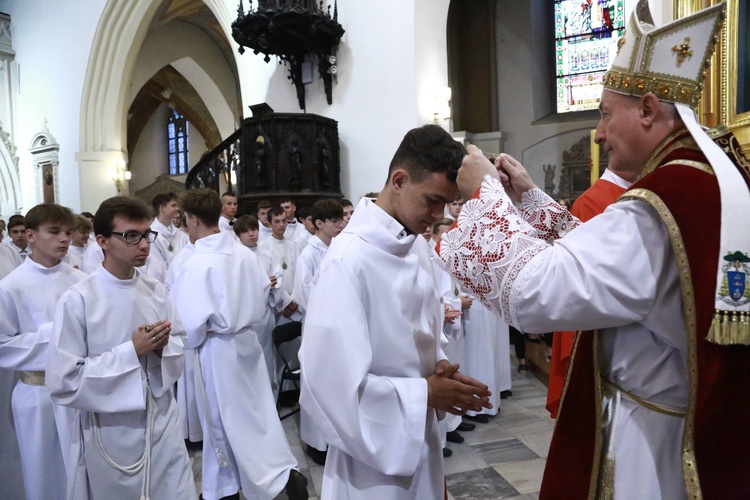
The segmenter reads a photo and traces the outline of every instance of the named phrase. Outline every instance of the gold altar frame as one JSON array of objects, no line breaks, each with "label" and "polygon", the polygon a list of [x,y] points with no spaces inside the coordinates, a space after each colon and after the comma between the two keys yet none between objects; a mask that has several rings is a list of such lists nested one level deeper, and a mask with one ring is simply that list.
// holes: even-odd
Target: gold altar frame
[{"label": "gold altar frame", "polygon": [[[705,84],[703,98],[699,107],[699,115],[703,124],[711,127],[721,124],[726,125],[736,136],[746,154],[750,154],[750,110],[737,114],[737,77],[739,14],[740,1],[748,0],[724,0],[727,6],[725,23],[720,35],[720,39],[711,65],[711,69]],[[681,18],[720,2],[720,0],[673,0],[674,18]]]}]

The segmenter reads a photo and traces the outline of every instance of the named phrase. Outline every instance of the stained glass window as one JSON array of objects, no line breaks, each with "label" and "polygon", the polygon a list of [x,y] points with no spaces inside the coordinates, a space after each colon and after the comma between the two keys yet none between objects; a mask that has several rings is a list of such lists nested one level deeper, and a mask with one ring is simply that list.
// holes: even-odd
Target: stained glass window
[{"label": "stained glass window", "polygon": [[598,107],[602,86],[602,79],[617,51],[617,41],[624,35],[625,21],[625,0],[555,0],[556,88],[557,113],[562,113],[594,109]]},{"label": "stained glass window", "polygon": [[168,141],[169,171],[170,175],[178,175],[187,173],[189,168],[188,133],[188,121],[173,109],[170,114],[167,127],[168,129]]}]

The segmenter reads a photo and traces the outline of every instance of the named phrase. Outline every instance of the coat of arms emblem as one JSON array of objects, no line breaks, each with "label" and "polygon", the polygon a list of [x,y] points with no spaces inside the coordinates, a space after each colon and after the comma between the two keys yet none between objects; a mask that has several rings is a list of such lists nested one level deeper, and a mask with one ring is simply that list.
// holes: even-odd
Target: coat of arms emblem
[{"label": "coat of arms emblem", "polygon": [[727,253],[722,259],[727,262],[722,267],[722,271],[724,275],[719,293],[719,299],[726,303],[735,307],[750,303],[750,265],[750,258],[747,253],[743,253],[739,251]]}]

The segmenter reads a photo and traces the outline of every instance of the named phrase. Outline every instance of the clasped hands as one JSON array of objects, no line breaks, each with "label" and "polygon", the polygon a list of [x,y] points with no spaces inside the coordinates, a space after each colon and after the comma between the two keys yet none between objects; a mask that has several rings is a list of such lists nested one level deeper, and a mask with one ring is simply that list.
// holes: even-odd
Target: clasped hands
[{"label": "clasped hands", "polygon": [[171,321],[161,320],[149,325],[140,325],[133,334],[132,339],[136,353],[140,357],[144,356],[153,351],[159,356],[161,356],[162,350],[168,343],[172,327]]},{"label": "clasped hands", "polygon": [[462,415],[469,410],[478,412],[485,408],[492,408],[489,398],[491,394],[486,385],[459,372],[459,364],[452,364],[444,359],[437,363],[435,373],[426,378],[428,389],[428,406],[440,410],[456,415]]},{"label": "clasped hands", "polygon": [[520,202],[521,195],[527,191],[537,187],[531,179],[528,173],[521,163],[509,155],[502,153],[496,157],[494,165],[482,152],[479,148],[470,144],[467,148],[467,153],[458,172],[457,183],[460,191],[466,200],[470,199],[482,183],[485,175],[489,175],[501,182],[512,201],[516,203]]}]

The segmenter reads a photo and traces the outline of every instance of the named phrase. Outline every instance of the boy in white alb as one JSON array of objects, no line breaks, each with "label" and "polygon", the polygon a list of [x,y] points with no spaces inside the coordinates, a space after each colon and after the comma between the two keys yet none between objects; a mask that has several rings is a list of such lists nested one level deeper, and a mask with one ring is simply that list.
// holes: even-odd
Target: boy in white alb
[{"label": "boy in white alb", "polygon": [[251,251],[236,241],[236,236],[218,228],[221,201],[216,193],[209,189],[195,189],[182,194],[180,204],[186,215],[186,223],[195,242],[195,253],[187,262],[172,287],[171,292],[188,333],[187,346],[196,350],[196,388],[199,398],[199,410],[204,433],[202,487],[204,500],[217,500],[228,497],[238,498],[240,488],[248,498],[273,498],[285,488],[289,499],[307,499],[306,478],[299,473],[277,413],[260,345],[254,327],[262,318],[270,282]]},{"label": "boy in white alb", "polygon": [[443,206],[456,196],[455,176],[464,153],[464,147],[438,126],[428,125],[408,132],[391,162],[386,186],[376,202],[363,198],[346,228],[335,238],[321,264],[309,299],[300,358],[302,365],[301,404],[322,431],[329,446],[323,480],[321,499],[436,499],[444,497],[444,472],[438,410],[456,413],[487,406],[488,391],[484,385],[457,372],[458,367],[449,363],[439,346],[444,314],[434,275],[430,248],[420,235],[435,219],[442,218]]},{"label": "boy in white alb", "polygon": [[33,245],[34,251],[23,263],[0,282],[0,367],[20,371],[20,380],[13,391],[12,404],[16,433],[21,456],[26,495],[28,500],[64,498],[66,489],[65,456],[69,449],[71,411],[53,403],[45,383],[45,371],[55,305],[66,290],[86,276],[62,261],[68,251],[74,216],[70,210],[55,204],[42,204],[30,209],[25,219],[27,240]]},{"label": "boy in white alb", "polygon": [[177,196],[172,192],[157,194],[152,201],[152,207],[155,217],[151,225],[151,229],[159,234],[153,245],[152,252],[153,256],[159,257],[163,264],[165,269],[168,269],[172,260],[182,249],[187,244],[188,240],[187,234],[176,227],[172,221],[175,219],[179,219],[180,211],[177,201]]},{"label": "boy in white alb", "polygon": [[128,499],[132,498],[175,499],[195,499],[197,495],[187,452],[180,433],[177,407],[171,389],[182,371],[182,360],[184,331],[164,285],[140,272],[156,234],[150,230],[151,217],[148,208],[141,202],[127,197],[115,197],[104,201],[97,211],[94,220],[96,243],[104,252],[104,261],[93,273],[69,289],[59,301],[56,309],[47,367],[47,382],[53,401],[75,409],[68,472],[68,499]]},{"label": "boy in white alb", "polygon": [[285,235],[287,224],[287,217],[282,207],[277,205],[271,207],[267,214],[268,222],[272,230],[272,236],[260,242],[259,246],[271,256],[272,262],[271,272],[277,276],[281,293],[276,293],[277,324],[301,319],[301,314],[298,310],[298,303],[293,295],[296,264],[301,248],[297,242],[287,239]]},{"label": "boy in white alb", "polygon": [[231,192],[225,192],[221,197],[222,208],[221,209],[221,214],[219,220],[219,229],[222,231],[227,231],[233,234],[232,227],[238,208],[237,196]]},{"label": "boy in white alb", "polygon": [[[317,230],[315,235],[311,237],[298,258],[295,280],[294,295],[298,300],[302,314],[306,312],[309,295],[313,285],[314,278],[333,238],[339,234],[343,228],[343,209],[337,201],[328,199],[315,202],[311,212],[311,218]],[[302,408],[300,414],[300,437],[306,445],[306,453],[317,464],[324,465],[326,460],[327,444],[321,432]]]}]

